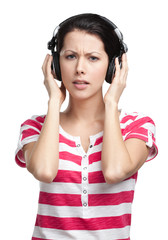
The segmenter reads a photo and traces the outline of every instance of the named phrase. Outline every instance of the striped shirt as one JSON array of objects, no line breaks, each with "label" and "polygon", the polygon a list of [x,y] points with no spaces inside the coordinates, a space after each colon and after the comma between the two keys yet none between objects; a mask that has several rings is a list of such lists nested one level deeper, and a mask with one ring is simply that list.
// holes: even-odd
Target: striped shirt
[{"label": "striped shirt", "polygon": [[[121,182],[114,184],[106,184],[101,167],[101,156],[103,137],[103,131],[89,137],[90,141],[90,145],[87,154],[81,145],[80,136],[73,136],[69,134],[59,125],[59,167],[57,175],[52,183],[48,183],[40,182],[40,189],[38,205],[38,210],[32,240],[40,240],[44,239],[51,240],[71,239],[82,240],[130,240],[131,213],[131,209],[137,177],[137,173]],[[151,160],[157,155],[158,151],[155,141],[155,124],[151,118],[137,112],[127,113],[122,109],[120,116],[120,123],[122,135],[124,141],[130,138],[137,138],[146,142],[146,145],[150,147],[150,152],[147,161]],[[45,114],[38,116],[33,116],[22,124],[17,149],[15,155],[15,160],[18,165],[22,167],[26,167],[22,149],[24,145],[33,141],[37,141],[45,119]]]}]

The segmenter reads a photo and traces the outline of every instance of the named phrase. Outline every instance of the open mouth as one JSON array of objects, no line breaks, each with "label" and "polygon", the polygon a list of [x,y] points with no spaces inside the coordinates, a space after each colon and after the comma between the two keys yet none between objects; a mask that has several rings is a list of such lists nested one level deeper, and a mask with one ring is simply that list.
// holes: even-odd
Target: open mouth
[{"label": "open mouth", "polygon": [[78,84],[81,85],[85,84],[89,84],[90,83],[82,82],[74,82],[74,84]]},{"label": "open mouth", "polygon": [[74,84],[83,85],[90,84],[86,81],[84,80],[80,80],[78,79],[73,82]]}]

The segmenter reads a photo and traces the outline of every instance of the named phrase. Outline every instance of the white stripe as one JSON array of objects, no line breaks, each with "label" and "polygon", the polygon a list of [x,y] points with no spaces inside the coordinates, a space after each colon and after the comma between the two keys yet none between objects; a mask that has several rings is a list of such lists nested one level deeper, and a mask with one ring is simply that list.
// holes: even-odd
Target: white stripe
[{"label": "white stripe", "polygon": [[155,127],[152,123],[146,122],[148,123],[145,123],[141,126],[147,130],[150,130],[155,136]]},{"label": "white stripe", "polygon": [[[134,135],[136,136],[140,136],[146,138],[148,138],[148,136],[143,134],[137,133],[136,132],[134,133],[135,132],[131,133],[131,136],[135,136]],[[129,135],[130,133],[126,134]],[[138,137],[134,137],[136,138]]]},{"label": "white stripe", "polygon": [[115,229],[101,230],[96,231],[82,230],[61,230],[46,228],[35,227],[34,230],[33,237],[48,239],[57,240],[72,240],[70,239],[77,240],[87,240],[85,239],[92,240],[108,240],[129,238],[130,228],[130,226],[127,226],[127,227]]},{"label": "white stripe", "polygon": [[31,125],[23,125],[21,128],[21,132],[23,132],[25,130],[32,129],[40,133],[41,131],[37,128]]},{"label": "white stripe", "polygon": [[59,168],[57,169],[62,170],[76,171],[80,171],[81,173],[82,168],[81,170],[81,166],[73,162],[72,161],[59,159]]},{"label": "white stripe", "polygon": [[89,165],[89,172],[90,172],[102,171],[102,164],[101,159],[100,161],[94,162],[93,163]]},{"label": "white stripe", "polygon": [[[122,182],[114,184],[101,183],[95,184],[88,184],[88,188],[89,194],[97,194],[114,193],[118,193],[124,191],[129,191],[134,190],[135,186],[135,179],[129,179]],[[70,183],[66,183],[56,182],[48,183],[40,182],[40,190],[43,192],[51,193],[70,194],[81,194],[82,190],[82,184]]]},{"label": "white stripe", "polygon": [[64,183],[56,182],[48,183],[40,182],[40,190],[44,192],[50,193],[71,194],[81,194],[82,190],[82,186],[81,184],[71,183]]},{"label": "white stripe", "polygon": [[[81,151],[79,151],[79,147],[72,147],[67,144],[68,143],[60,142],[59,145],[59,150],[61,151],[65,151],[66,148],[66,152],[70,152],[71,154],[80,155]],[[102,148],[102,142],[99,144],[94,146],[92,149],[89,153],[89,155],[91,155],[95,153],[100,152]],[[72,139],[71,141],[73,141]],[[74,141],[75,143],[75,140]],[[81,147],[82,149],[82,146]]]},{"label": "white stripe", "polygon": [[[81,166],[82,165],[79,165],[74,162],[68,160],[64,160],[60,158],[59,165],[59,170],[63,170],[78,171],[82,171]],[[102,169],[101,160],[96,162],[95,162],[89,165],[88,164],[89,172],[101,171]]]},{"label": "white stripe", "polygon": [[127,126],[128,125],[132,123],[133,121],[134,120],[130,119],[128,120],[124,123],[120,123],[120,125],[121,129],[125,129]]},{"label": "white stripe", "polygon": [[89,194],[98,194],[113,193],[117,193],[125,191],[130,191],[135,189],[135,179],[129,179],[124,181],[123,181],[119,183],[113,184],[102,183],[94,184],[89,184],[88,189],[89,187]]},{"label": "white stripe", "polygon": [[24,146],[24,145],[34,141],[37,141],[39,137],[39,135],[34,135],[27,137],[22,140],[22,146]]},{"label": "white stripe", "polygon": [[39,137],[39,135],[35,135],[25,138],[22,142],[21,139],[22,136],[20,136],[20,140],[18,141],[18,145],[16,151],[15,152],[15,156],[17,156],[18,160],[23,163],[25,163],[25,161],[21,160],[18,155],[18,154],[21,149],[21,152],[24,145],[34,141],[37,141]]},{"label": "white stripe", "polygon": [[65,152],[70,153],[78,156],[79,154],[76,149],[76,147],[72,147],[63,142],[60,142],[59,145],[59,150],[60,152],[64,151],[62,152],[67,151]]},{"label": "white stripe", "polygon": [[132,203],[121,203],[123,204],[109,206],[111,205],[103,206],[92,206],[87,208],[87,216],[89,217],[84,217],[83,214],[83,207],[79,207],[61,206],[56,206],[41,204],[39,204],[38,209],[38,214],[41,215],[57,217],[79,217],[84,219],[87,218],[88,219],[93,218],[104,217],[119,216],[125,214],[131,214],[131,207]]},{"label": "white stripe", "polygon": [[102,145],[103,143],[102,142],[97,145],[95,145],[93,149],[91,150],[93,150],[91,154],[98,152],[102,150]]}]

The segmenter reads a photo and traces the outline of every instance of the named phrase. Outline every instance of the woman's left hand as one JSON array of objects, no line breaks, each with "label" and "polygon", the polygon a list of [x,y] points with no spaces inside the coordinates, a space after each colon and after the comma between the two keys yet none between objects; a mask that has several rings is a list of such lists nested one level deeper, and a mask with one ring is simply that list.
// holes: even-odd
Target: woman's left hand
[{"label": "woman's left hand", "polygon": [[115,60],[115,67],[116,69],[114,77],[112,80],[112,83],[111,83],[109,88],[104,97],[104,102],[109,101],[111,101],[117,104],[118,104],[120,98],[122,94],[122,93],[126,86],[126,82],[128,73],[128,70],[127,57],[125,53],[122,56],[122,67],[120,68],[119,62],[117,57]]}]

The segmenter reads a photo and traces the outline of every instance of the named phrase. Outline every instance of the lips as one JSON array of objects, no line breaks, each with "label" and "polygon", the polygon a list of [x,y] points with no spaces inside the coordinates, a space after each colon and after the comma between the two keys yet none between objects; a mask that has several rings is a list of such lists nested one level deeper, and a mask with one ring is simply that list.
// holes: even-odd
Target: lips
[{"label": "lips", "polygon": [[87,81],[83,80],[76,80],[72,83],[77,84],[89,84]]}]

